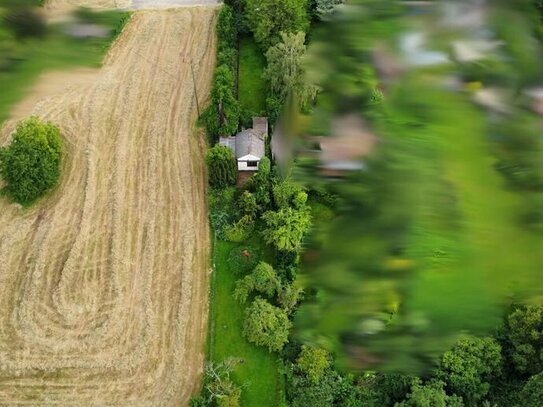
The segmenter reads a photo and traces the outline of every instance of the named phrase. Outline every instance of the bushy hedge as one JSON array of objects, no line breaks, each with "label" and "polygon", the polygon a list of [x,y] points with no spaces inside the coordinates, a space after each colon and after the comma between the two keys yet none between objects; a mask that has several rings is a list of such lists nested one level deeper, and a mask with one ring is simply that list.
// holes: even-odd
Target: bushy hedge
[{"label": "bushy hedge", "polygon": [[232,135],[237,131],[239,124],[240,110],[238,101],[235,95],[235,71],[237,56],[237,30],[233,11],[230,6],[224,4],[219,15],[217,25],[217,36],[218,40],[217,49],[217,64],[214,77],[211,94],[211,101],[208,107],[203,113],[201,118],[203,123],[206,127],[211,142],[216,142],[219,136],[223,137]]},{"label": "bushy hedge", "polygon": [[233,152],[230,148],[220,145],[216,145],[207,151],[206,162],[208,166],[209,174],[209,182],[211,186],[222,188],[236,183],[237,177],[237,164]]},{"label": "bushy hedge", "polygon": [[0,174],[7,185],[1,191],[23,205],[30,205],[47,191],[57,184],[60,176],[60,170],[62,150],[62,142],[58,128],[50,123],[44,123],[34,116],[27,120],[20,122],[17,127],[10,145],[0,149]]}]

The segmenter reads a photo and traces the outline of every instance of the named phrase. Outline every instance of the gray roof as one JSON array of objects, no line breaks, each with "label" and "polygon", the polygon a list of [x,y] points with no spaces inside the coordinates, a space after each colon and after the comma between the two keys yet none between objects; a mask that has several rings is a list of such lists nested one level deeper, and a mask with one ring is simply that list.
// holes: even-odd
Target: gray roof
[{"label": "gray roof", "polygon": [[233,150],[237,159],[250,154],[261,159],[265,154],[265,140],[267,136],[268,128],[268,122],[266,117],[253,117],[253,128],[246,129],[239,133],[234,137],[221,137],[219,143],[224,146],[228,147]]},{"label": "gray roof", "polygon": [[236,138],[235,147],[236,159],[250,154],[259,158],[262,158],[265,154],[265,138],[266,134],[262,134],[254,129],[247,129],[237,134]]}]

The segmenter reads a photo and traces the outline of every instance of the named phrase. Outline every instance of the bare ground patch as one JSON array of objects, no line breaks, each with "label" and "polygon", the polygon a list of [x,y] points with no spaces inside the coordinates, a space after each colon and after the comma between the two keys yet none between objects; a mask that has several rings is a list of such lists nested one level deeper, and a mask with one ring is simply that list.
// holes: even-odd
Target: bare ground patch
[{"label": "bare ground patch", "polygon": [[[97,77],[90,84],[81,84],[36,106],[33,113],[60,126],[67,148],[61,185],[48,197],[27,211],[0,198],[0,406],[185,406],[201,378],[207,322],[208,251],[209,236],[205,199],[204,137],[195,130],[196,109],[189,65],[182,61],[181,54],[193,59],[200,99],[207,98],[214,65],[216,8],[197,7],[163,11],[144,11],[135,14],[112,49]],[[8,123],[0,133],[0,143],[5,142],[15,122]]]}]

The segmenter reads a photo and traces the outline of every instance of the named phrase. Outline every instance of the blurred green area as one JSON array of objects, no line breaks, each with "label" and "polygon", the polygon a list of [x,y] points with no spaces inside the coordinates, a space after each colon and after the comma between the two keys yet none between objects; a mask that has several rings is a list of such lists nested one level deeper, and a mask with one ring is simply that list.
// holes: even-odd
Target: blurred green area
[{"label": "blurred green area", "polygon": [[[29,7],[38,2],[28,0],[23,3],[18,0],[17,2],[7,2],[0,4],[0,82],[2,90],[0,94],[0,122],[5,120],[9,116],[10,110],[32,88],[40,74],[46,71],[68,69],[80,66],[99,67],[105,54],[114,38],[119,34],[129,17],[129,13],[116,11],[96,12],[88,10],[79,10],[76,15],[76,21],[87,24],[93,24],[104,27],[108,33],[105,37],[98,37],[82,39],[75,39],[64,33],[68,23],[47,24],[42,14],[39,10]],[[44,29],[36,29],[39,24]]]},{"label": "blurred green area", "polygon": [[[304,131],[326,136],[334,116],[355,112],[365,118],[379,139],[378,153],[364,159],[366,170],[343,175],[340,179],[323,178],[312,160],[299,159],[295,172],[310,186],[320,185],[339,197],[336,219],[312,241],[304,263],[305,278],[320,289],[315,299],[302,306],[297,318],[297,337],[337,351],[342,366],[419,373],[430,371],[437,357],[454,342],[460,333],[487,334],[494,330],[510,302],[539,301],[542,297],[539,273],[542,262],[540,224],[543,164],[540,131],[541,120],[532,112],[523,95],[526,89],[543,79],[537,62],[542,48],[534,40],[530,19],[513,5],[497,6],[489,23],[493,33],[505,44],[494,60],[476,66],[452,62],[438,66],[411,68],[387,82],[373,72],[375,47],[392,50],[404,31],[422,30],[434,20],[425,15],[414,22],[392,7],[393,1],[381,2],[382,10],[375,12],[373,0],[360,0],[350,14],[328,27],[328,37],[335,35],[338,41],[320,41],[314,47],[327,73],[321,76],[323,91]],[[506,100],[508,113],[497,113],[472,102],[476,92],[467,86],[476,78],[482,86],[504,86],[513,96]],[[383,101],[373,99],[377,87],[384,89]],[[430,43],[438,44],[438,35]]]}]

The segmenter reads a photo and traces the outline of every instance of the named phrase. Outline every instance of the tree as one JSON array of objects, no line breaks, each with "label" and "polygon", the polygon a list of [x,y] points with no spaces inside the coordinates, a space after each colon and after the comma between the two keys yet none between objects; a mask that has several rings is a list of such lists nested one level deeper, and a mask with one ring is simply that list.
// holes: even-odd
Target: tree
[{"label": "tree", "polygon": [[504,331],[505,341],[504,345],[506,354],[509,360],[517,371],[522,374],[529,375],[537,374],[543,370],[543,307],[539,306],[521,306],[513,310],[506,319]]},{"label": "tree", "polygon": [[502,362],[501,355],[501,346],[492,338],[478,338],[469,336],[461,339],[454,345],[452,349],[443,354],[437,373],[437,377],[445,382],[449,391],[462,397],[467,406],[474,406],[488,394],[492,379],[500,375]]},{"label": "tree", "polygon": [[521,392],[521,398],[523,401],[523,407],[539,407],[543,406],[543,372],[538,374],[531,377],[524,386]]},{"label": "tree", "polygon": [[229,185],[235,185],[237,178],[237,165],[232,149],[218,144],[208,150],[206,157],[206,161],[209,173],[209,182],[211,186],[216,187],[223,188]]},{"label": "tree", "polygon": [[323,376],[324,372],[330,367],[330,354],[324,349],[306,345],[303,345],[301,353],[296,361],[298,369],[310,379],[313,383],[318,383]]},{"label": "tree", "polygon": [[217,46],[217,66],[225,64],[231,68],[229,69],[234,69],[236,57],[236,44],[238,32],[237,31],[235,22],[235,18],[233,8],[226,4],[221,9],[218,17],[217,26],[217,35],[218,39]]},{"label": "tree", "polygon": [[280,102],[285,103],[289,96],[293,96],[294,100],[298,102],[301,107],[316,96],[316,87],[306,84],[302,61],[306,50],[305,41],[305,33],[300,31],[296,33],[289,33],[281,32],[281,41],[266,51],[267,66],[264,72],[264,78],[269,81],[270,90],[272,95],[275,95]]},{"label": "tree", "polygon": [[205,376],[206,376],[204,392],[207,396],[207,400],[202,396],[197,399],[193,399],[192,404],[195,407],[206,405],[210,405],[215,401],[218,407],[238,407],[241,394],[241,389],[232,380],[230,376],[239,361],[234,358],[229,358],[219,363],[209,362],[205,368]]},{"label": "tree", "polygon": [[2,191],[21,204],[29,205],[44,194],[48,190],[57,185],[60,175],[60,170],[62,151],[62,142],[58,128],[51,123],[44,123],[34,116],[27,120],[19,122],[10,145],[0,149],[0,174],[7,184]]},{"label": "tree", "polygon": [[238,205],[241,211],[245,214],[254,217],[258,211],[258,207],[257,203],[256,198],[252,193],[248,191],[244,191],[240,197],[238,201]]},{"label": "tree", "polygon": [[273,186],[273,191],[272,189],[275,205],[279,208],[285,208],[291,206],[298,208],[300,208],[304,206],[307,200],[307,194],[303,191],[302,187],[290,181],[283,181]]},{"label": "tree", "polygon": [[300,31],[306,32],[309,26],[309,22],[306,10],[307,8],[307,0],[246,0],[246,14],[247,26],[253,31],[255,39],[261,46],[265,50],[279,42],[281,32],[292,33]]},{"label": "tree", "polygon": [[306,208],[298,210],[289,207],[287,208],[282,208],[277,211],[267,211],[262,217],[267,226],[262,233],[265,240],[268,244],[273,244],[279,250],[283,250],[296,252],[301,249],[302,241],[305,235],[309,230],[311,226],[311,217],[309,212]]},{"label": "tree", "polygon": [[281,286],[279,278],[271,265],[264,262],[260,262],[251,273],[236,283],[236,288],[234,292],[234,297],[242,303],[245,303],[249,294],[255,291],[268,297],[274,296],[279,290]]},{"label": "tree", "polygon": [[334,10],[335,6],[342,3],[342,0],[311,0],[309,8],[313,17],[313,18],[322,19],[328,15],[330,15]]},{"label": "tree", "polygon": [[211,94],[211,101],[210,105],[203,114],[203,118],[209,134],[215,136],[229,136],[236,132],[239,122],[239,104],[234,95],[234,77],[232,69],[225,64],[216,67]]},{"label": "tree", "polygon": [[245,317],[243,331],[244,336],[248,341],[260,346],[266,346],[270,352],[281,350],[288,341],[288,335],[291,324],[285,311],[270,304],[258,296],[249,307],[245,311]]},{"label": "tree", "polygon": [[444,383],[440,381],[431,381],[430,383],[423,385],[418,381],[412,385],[411,391],[404,401],[395,404],[395,407],[463,407],[464,405],[461,398],[454,396],[448,396],[444,390]]},{"label": "tree", "polygon": [[251,235],[254,229],[254,220],[252,216],[248,215],[243,215],[238,221],[233,224],[226,226],[224,230],[224,234],[228,241],[233,242],[239,243],[244,241],[248,239]]},{"label": "tree", "polygon": [[303,293],[303,289],[299,287],[296,287],[292,284],[286,284],[282,286],[278,294],[278,301],[282,308],[290,315],[296,307],[302,297]]}]

